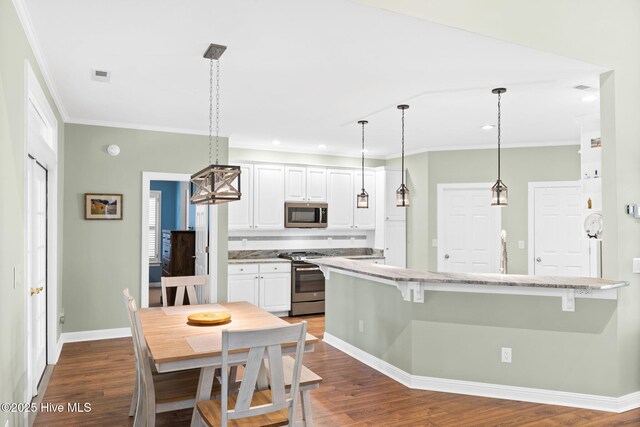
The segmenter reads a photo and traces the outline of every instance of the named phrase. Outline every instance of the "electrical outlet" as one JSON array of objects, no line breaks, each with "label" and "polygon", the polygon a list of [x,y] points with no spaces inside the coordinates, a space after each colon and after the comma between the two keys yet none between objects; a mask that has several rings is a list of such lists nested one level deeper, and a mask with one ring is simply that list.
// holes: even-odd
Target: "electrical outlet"
[{"label": "electrical outlet", "polygon": [[520,249],[524,249],[525,247],[525,241],[523,240],[519,240],[518,243],[518,248]]},{"label": "electrical outlet", "polygon": [[504,363],[512,363],[512,348],[505,347],[501,347],[501,362]]},{"label": "electrical outlet", "polygon": [[437,239],[432,239],[431,246],[435,248],[436,246],[437,248]]},{"label": "electrical outlet", "polygon": [[360,333],[363,333],[364,331],[364,322],[363,320],[359,320],[358,323],[358,329]]},{"label": "electrical outlet", "polygon": [[640,273],[640,258],[633,258],[632,271],[632,273]]},{"label": "electrical outlet", "polygon": [[5,425],[5,427],[9,427],[9,421],[7,418]]}]

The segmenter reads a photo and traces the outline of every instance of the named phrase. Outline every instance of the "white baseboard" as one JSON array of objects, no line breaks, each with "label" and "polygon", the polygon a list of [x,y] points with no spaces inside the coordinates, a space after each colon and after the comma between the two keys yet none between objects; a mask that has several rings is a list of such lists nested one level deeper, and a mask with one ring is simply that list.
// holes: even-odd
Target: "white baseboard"
[{"label": "white baseboard", "polygon": [[127,337],[131,336],[131,332],[130,328],[126,327],[124,328],[120,328],[96,330],[61,333],[61,340],[63,343],[67,343],[108,339]]},{"label": "white baseboard", "polygon": [[61,334],[57,342],[56,347],[56,352],[54,364],[56,364],[60,357],[61,352],[63,347],[64,342],[64,338],[63,335],[65,334]]},{"label": "white baseboard", "polygon": [[413,375],[342,340],[325,332],[323,341],[341,351],[406,386],[415,389],[461,394],[555,405],[574,407],[620,413],[633,409],[640,408],[640,391],[632,393],[619,397],[614,397],[541,389],[449,379]]}]

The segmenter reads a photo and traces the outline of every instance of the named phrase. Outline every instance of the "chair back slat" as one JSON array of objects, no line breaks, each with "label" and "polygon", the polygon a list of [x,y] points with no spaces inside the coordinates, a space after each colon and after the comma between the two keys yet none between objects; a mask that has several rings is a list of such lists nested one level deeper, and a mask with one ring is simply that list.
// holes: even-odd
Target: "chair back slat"
[{"label": "chair back slat", "polygon": [[161,278],[163,305],[165,307],[169,305],[167,288],[176,288],[176,294],[172,305],[179,306],[183,305],[185,290],[191,305],[209,302],[209,275],[201,275],[199,276],[183,276],[163,277]]},{"label": "chair back slat", "polygon": [[264,357],[265,351],[265,347],[254,347],[250,349],[243,378],[236,401],[235,411],[240,411],[249,409],[252,400],[253,394],[256,389],[256,385],[260,368]]},{"label": "chair back slat", "polygon": [[[221,421],[222,426],[226,426],[229,419],[236,419],[266,414],[288,408],[289,425],[293,425],[295,409],[297,403],[301,366],[307,327],[306,321],[301,323],[274,328],[250,330],[222,330],[222,372],[227,372],[228,368],[229,352],[238,349],[249,349],[247,361],[242,381],[237,395],[235,408],[229,410],[228,405],[229,379],[226,375],[222,377]],[[258,378],[265,356],[269,365],[269,379],[272,401],[268,404],[250,406],[255,391]],[[282,346],[295,346],[296,350],[292,381],[288,397],[285,391],[285,382],[282,358]]]},{"label": "chair back slat", "polygon": [[273,404],[285,403],[285,386],[283,364],[281,345],[273,345],[268,347],[268,360],[270,376],[270,381]]}]

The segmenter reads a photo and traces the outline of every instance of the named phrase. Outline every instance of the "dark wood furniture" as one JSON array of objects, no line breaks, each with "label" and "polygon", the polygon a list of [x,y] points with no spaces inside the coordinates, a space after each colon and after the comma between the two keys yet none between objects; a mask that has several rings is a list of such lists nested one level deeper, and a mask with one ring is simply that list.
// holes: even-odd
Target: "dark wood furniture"
[{"label": "dark wood furniture", "polygon": [[[162,276],[168,277],[177,276],[195,276],[195,231],[191,230],[162,230]],[[175,300],[175,288],[170,290],[169,301]],[[185,303],[189,302],[185,297]]]}]

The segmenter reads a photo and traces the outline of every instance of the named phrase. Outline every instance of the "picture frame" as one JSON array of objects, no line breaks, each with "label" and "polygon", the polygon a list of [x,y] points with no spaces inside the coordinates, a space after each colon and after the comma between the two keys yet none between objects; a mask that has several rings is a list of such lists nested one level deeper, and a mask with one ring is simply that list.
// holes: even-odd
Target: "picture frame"
[{"label": "picture frame", "polygon": [[84,210],[85,214],[85,220],[123,220],[123,194],[92,193],[85,193],[85,206]]}]

